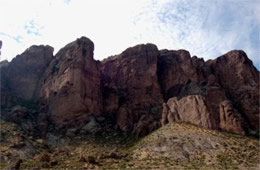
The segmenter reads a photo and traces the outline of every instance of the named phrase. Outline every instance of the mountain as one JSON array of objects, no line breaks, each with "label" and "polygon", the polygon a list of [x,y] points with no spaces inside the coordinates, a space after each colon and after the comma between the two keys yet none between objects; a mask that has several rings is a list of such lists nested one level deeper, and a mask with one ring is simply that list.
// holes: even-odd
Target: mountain
[{"label": "mountain", "polygon": [[235,134],[259,137],[259,103],[260,91],[259,72],[244,52],[240,50],[233,50],[213,60],[206,61],[196,56],[191,57],[189,52],[185,50],[160,50],[153,44],[141,44],[127,49],[118,55],[111,56],[101,61],[94,60],[94,43],[86,37],[82,37],[65,46],[54,56],[52,47],[43,45],[30,47],[23,53],[15,58],[10,62],[4,61],[0,63],[1,79],[1,117],[4,121],[13,122],[27,135],[42,139],[44,144],[50,143],[50,136],[56,134],[74,138],[83,135],[97,135],[110,136],[116,133],[137,139],[145,136],[164,125],[174,122],[186,122],[207,129],[230,132]]}]

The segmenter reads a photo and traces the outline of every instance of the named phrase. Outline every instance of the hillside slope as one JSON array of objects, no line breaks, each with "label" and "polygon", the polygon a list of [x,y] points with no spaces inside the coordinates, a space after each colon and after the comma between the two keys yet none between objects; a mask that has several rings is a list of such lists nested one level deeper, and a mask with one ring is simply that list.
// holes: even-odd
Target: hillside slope
[{"label": "hillside slope", "polygon": [[1,130],[0,152],[1,158],[0,167],[2,168],[19,166],[22,169],[34,168],[57,169],[84,169],[88,168],[93,169],[259,169],[260,165],[259,158],[260,154],[259,141],[248,137],[204,129],[185,123],[171,123],[160,128],[144,138],[137,140],[126,136],[115,131],[105,135],[85,135],[69,138],[65,136],[57,136],[57,134],[49,134],[48,140],[44,141],[27,136],[10,123],[1,121]]},{"label": "hillside slope", "polygon": [[259,158],[260,154],[259,141],[257,140],[242,136],[228,133],[204,129],[185,123],[171,123],[157,130],[141,140],[134,147],[133,153],[135,157],[145,161],[149,161],[152,168],[158,168],[159,165],[163,167],[171,168],[206,169],[249,169],[253,168],[258,169],[260,166]]}]

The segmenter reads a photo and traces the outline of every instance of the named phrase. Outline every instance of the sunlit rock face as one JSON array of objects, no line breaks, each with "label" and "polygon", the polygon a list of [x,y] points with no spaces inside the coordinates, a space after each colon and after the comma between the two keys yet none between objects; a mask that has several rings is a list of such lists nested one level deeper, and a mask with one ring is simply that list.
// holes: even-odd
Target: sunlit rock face
[{"label": "sunlit rock face", "polygon": [[86,37],[82,37],[65,46],[53,57],[53,47],[45,46],[32,46],[10,62],[0,62],[1,78],[1,107],[8,109],[20,104],[25,108],[24,101],[33,102],[36,106],[38,129],[44,129],[45,133],[56,128],[49,128],[49,124],[70,134],[86,131],[86,127],[96,133],[102,131],[102,126],[98,120],[111,120],[112,124],[105,127],[117,127],[121,130],[137,137],[145,136],[152,131],[169,122],[188,122],[205,128],[221,130],[241,134],[248,134],[259,130],[259,72],[243,51],[235,50],[213,60],[206,61],[195,56],[191,57],[189,52],[185,50],[158,50],[154,44],[142,44],[127,49],[120,54],[108,58],[102,61],[97,61],[93,59],[94,49],[94,43]]}]

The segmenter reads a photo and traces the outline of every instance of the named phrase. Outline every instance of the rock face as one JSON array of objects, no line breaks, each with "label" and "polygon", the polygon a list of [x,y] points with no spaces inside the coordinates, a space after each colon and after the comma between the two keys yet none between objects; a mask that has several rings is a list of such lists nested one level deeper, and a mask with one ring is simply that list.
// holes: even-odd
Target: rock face
[{"label": "rock face", "polygon": [[101,74],[98,66],[98,62],[93,59],[93,55],[94,45],[92,41],[87,38],[82,37],[64,47],[57,53],[47,69],[44,76],[43,84],[40,91],[41,93],[41,101],[46,103],[49,107],[48,111],[50,115],[50,117],[54,124],[60,125],[68,123],[72,126],[83,126],[85,122],[84,121],[79,124],[75,122],[73,122],[75,119],[85,115],[100,115],[102,111],[102,103],[101,80]]},{"label": "rock face", "polygon": [[244,117],[248,120],[249,126],[254,129],[259,129],[259,122],[260,118],[259,115],[260,111],[259,107],[260,107],[259,103],[260,93],[259,89],[260,89],[259,71],[254,67],[252,61],[248,59],[248,58],[245,52],[237,50],[234,50],[220,57],[215,60],[207,63],[209,66],[213,68],[215,74],[222,88],[225,89],[226,96],[235,104],[236,108],[242,115]]},{"label": "rock face", "polygon": [[159,128],[159,122],[157,121],[156,120],[153,116],[149,115],[142,115],[138,122],[134,127],[133,131],[133,135],[138,138],[138,137],[142,137],[147,135],[151,132]]},{"label": "rock face", "polygon": [[220,128],[227,131],[236,133],[245,134],[244,128],[243,125],[244,120],[242,118],[238,111],[235,109],[230,101],[223,101],[220,105]]},{"label": "rock face", "polygon": [[[159,82],[161,86],[165,101],[167,101],[168,106],[171,110],[168,114],[168,118],[163,112],[161,124],[164,124],[169,121],[183,121],[192,123],[203,127],[215,129],[221,129],[232,132],[244,134],[246,132],[242,129],[251,129],[258,130],[259,122],[259,93],[259,73],[243,51],[235,50],[228,53],[216,59],[205,62],[195,56],[191,58],[188,52],[183,50],[175,51],[161,50],[158,65],[158,72]],[[228,122],[221,120],[220,107],[222,106],[223,102],[228,100],[232,101],[232,105],[230,102],[230,107],[235,109],[237,114],[241,119],[244,128],[241,127],[240,123],[234,123],[231,125]],[[233,128],[226,128],[229,126],[234,126]]]},{"label": "rock face", "polygon": [[[157,76],[157,63],[159,52],[156,46],[151,44],[147,44],[145,45],[138,45],[134,47],[129,48],[119,55],[111,57],[107,59],[102,62],[102,82],[104,90],[104,112],[106,113],[115,114],[116,116],[117,123],[123,131],[130,131],[134,128],[135,124],[139,121],[142,115],[152,114],[157,120],[160,116],[160,106],[163,100],[161,94]],[[142,124],[141,122],[138,124]]]},{"label": "rock face", "polygon": [[1,76],[1,108],[11,108],[17,104],[26,107],[21,101],[37,102],[37,119],[39,128],[47,132],[49,128],[48,124],[52,123],[58,129],[65,129],[70,134],[94,132],[102,131],[102,126],[96,120],[99,116],[113,121],[114,125],[119,127],[122,131],[130,133],[138,137],[146,135],[155,129],[170,122],[188,122],[206,128],[223,130],[240,134],[247,134],[252,131],[259,131],[259,85],[259,72],[243,51],[234,50],[214,60],[205,61],[195,56],[191,57],[187,50],[158,50],[154,44],[142,44],[127,49],[118,55],[112,56],[100,62],[93,59],[94,43],[86,37],[82,37],[64,47],[53,57],[53,48],[48,46],[33,46],[10,62],[1,62],[0,66]]},{"label": "rock face", "polygon": [[40,82],[43,75],[52,58],[53,48],[49,46],[32,46],[23,53],[15,58],[9,63],[2,64],[1,71],[1,107],[12,105],[13,102],[26,101],[36,101],[38,97],[38,94],[40,90]]},{"label": "rock face", "polygon": [[185,97],[179,100],[178,101],[176,97],[170,98],[167,103],[169,107],[168,115],[167,116],[168,122],[178,121],[177,122],[183,121],[198,125],[205,128],[212,128],[212,127],[209,114],[204,97],[197,95],[193,95]]}]

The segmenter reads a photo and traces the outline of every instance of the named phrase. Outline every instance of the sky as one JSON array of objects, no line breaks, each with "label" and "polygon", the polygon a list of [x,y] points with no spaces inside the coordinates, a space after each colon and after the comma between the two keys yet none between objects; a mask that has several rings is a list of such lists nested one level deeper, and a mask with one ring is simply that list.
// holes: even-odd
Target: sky
[{"label": "sky", "polygon": [[127,48],[136,44],[149,43],[156,44],[159,49],[171,49],[173,50],[184,49],[188,50],[191,54],[206,59],[213,59],[233,49],[240,49],[244,50],[257,68],[260,69],[260,0],[0,0],[0,40],[3,41],[0,59],[9,61],[17,55],[20,54],[32,45],[49,45],[54,47],[54,53],[67,44],[82,36],[90,38],[95,44],[94,58],[100,60],[109,56],[121,53]]}]

